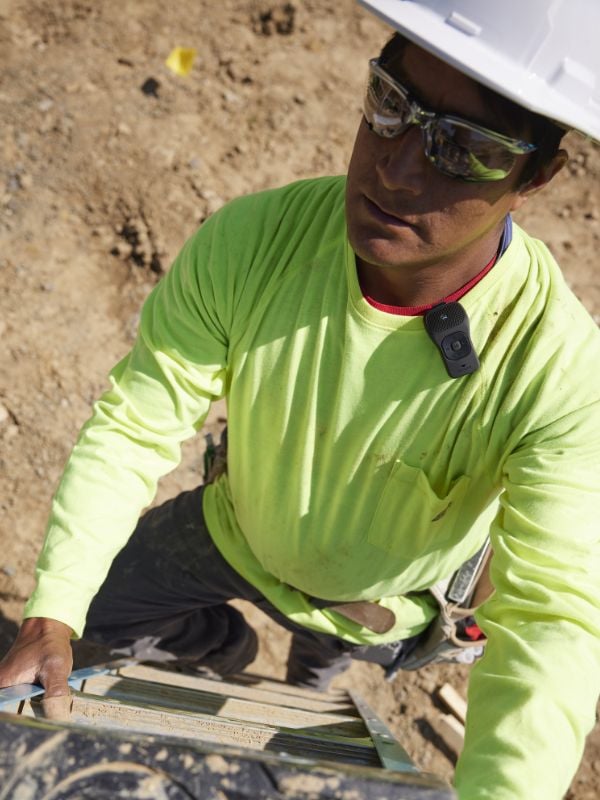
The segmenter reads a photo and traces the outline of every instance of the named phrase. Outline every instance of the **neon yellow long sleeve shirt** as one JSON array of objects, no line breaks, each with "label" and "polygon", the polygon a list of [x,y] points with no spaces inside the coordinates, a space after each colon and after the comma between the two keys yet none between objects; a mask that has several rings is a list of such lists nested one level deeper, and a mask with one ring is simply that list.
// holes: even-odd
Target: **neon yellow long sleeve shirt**
[{"label": "neon yellow long sleeve shirt", "polygon": [[[213,539],[229,563],[296,623],[361,643],[393,641],[421,630],[433,616],[432,607],[420,592],[450,574],[491,535],[493,596],[479,611],[478,622],[489,638],[485,655],[472,671],[466,745],[455,776],[461,800],[558,800],[567,789],[593,721],[600,680],[600,369],[600,333],[568,288],[546,247],[519,231],[496,266],[462,300],[482,367],[470,376],[450,380],[420,318],[396,316],[371,307],[362,297],[345,228],[342,177],[304,182],[237,200],[207,221],[185,246],[173,267],[146,301],[134,350],[111,372],[112,388],[99,400],[74,449],[57,492],[27,616],[53,616],[81,633],[88,604],[133,528],[142,507],[151,502],[158,478],[179,463],[180,442],[199,430],[213,398],[228,397],[228,472],[204,493],[204,513]],[[311,608],[310,596],[331,600],[375,599],[393,609],[398,623],[387,635],[377,635],[328,611]]]}]

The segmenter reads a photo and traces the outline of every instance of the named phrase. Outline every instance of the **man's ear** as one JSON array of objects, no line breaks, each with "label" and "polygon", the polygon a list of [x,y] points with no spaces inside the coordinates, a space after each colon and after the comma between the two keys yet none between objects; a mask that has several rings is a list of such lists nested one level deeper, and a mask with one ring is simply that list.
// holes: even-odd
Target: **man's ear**
[{"label": "man's ear", "polygon": [[523,205],[530,197],[538,192],[545,187],[566,164],[569,158],[567,150],[560,149],[550,162],[541,167],[532,178],[525,184],[519,188],[512,211],[515,210]]}]

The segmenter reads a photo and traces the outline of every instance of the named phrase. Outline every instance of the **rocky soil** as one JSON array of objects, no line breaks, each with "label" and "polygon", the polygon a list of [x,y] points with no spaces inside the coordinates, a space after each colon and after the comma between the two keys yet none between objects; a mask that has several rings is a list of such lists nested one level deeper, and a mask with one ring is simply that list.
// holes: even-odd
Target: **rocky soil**
[{"label": "rocky soil", "polygon": [[[106,385],[106,372],[132,345],[140,304],[195,227],[231,197],[300,178],[344,171],[359,118],[366,59],[377,52],[388,31],[350,0],[281,3],[267,0],[231,0],[167,3],[156,0],[56,0],[0,0],[0,443],[0,655],[8,646],[33,583],[32,575],[51,496],[66,457],[93,399]],[[582,302],[600,320],[600,278],[596,263],[600,240],[600,149],[576,136],[569,137],[570,163],[552,186],[524,209],[518,220],[550,244]],[[401,677],[392,685],[382,685],[378,668],[355,664],[348,678],[391,725],[420,767],[451,777],[455,757],[434,729],[440,710],[435,691],[446,679],[465,692],[466,671],[435,668]],[[600,796],[600,731],[597,725],[568,798],[587,800]],[[281,676],[287,639],[256,612],[251,612],[263,642],[256,670]],[[186,446],[183,466],[161,483],[159,500],[200,480],[203,444],[200,438]],[[198,55],[189,77],[176,76],[165,67],[165,59],[174,46],[196,47]],[[225,422],[225,407],[214,408],[207,426],[214,431]]]}]

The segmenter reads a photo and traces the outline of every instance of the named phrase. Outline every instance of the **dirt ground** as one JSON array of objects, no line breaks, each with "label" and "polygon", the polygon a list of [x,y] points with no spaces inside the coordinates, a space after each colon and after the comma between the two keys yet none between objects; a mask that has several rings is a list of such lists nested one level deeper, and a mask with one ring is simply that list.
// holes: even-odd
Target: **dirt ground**
[{"label": "dirt ground", "polygon": [[[275,0],[230,0],[169,3],[157,0],[56,0],[0,0],[0,364],[0,655],[15,634],[23,603],[33,586],[32,573],[50,501],[66,457],[93,400],[106,385],[106,372],[132,345],[140,304],[196,226],[231,197],[300,178],[344,171],[359,118],[366,59],[375,53],[389,32],[350,0],[280,3]],[[571,286],[600,322],[600,279],[596,264],[600,240],[600,149],[576,136],[569,137],[571,161],[552,187],[525,208],[518,218],[528,230],[546,240],[562,264]],[[356,687],[391,725],[420,767],[451,777],[455,758],[434,730],[440,707],[435,691],[446,679],[464,693],[467,671],[433,668],[399,677],[393,685],[382,684],[378,668],[355,664],[346,680]],[[568,798],[586,800],[600,796],[600,728],[596,726]],[[255,669],[281,677],[287,639],[263,618],[251,612],[261,635],[261,651]],[[203,444],[200,438],[186,445],[183,466],[161,483],[159,500],[200,480]],[[198,57],[188,78],[176,76],[165,67],[164,60],[174,46],[197,47]],[[212,410],[209,426],[214,430],[224,423],[224,406]]]}]

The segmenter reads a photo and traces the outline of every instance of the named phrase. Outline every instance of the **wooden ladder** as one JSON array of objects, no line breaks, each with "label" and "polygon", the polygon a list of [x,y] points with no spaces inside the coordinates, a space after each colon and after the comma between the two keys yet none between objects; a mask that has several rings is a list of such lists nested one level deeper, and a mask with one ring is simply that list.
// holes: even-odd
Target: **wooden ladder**
[{"label": "wooden ladder", "polygon": [[325,694],[246,674],[224,681],[132,662],[114,662],[77,671],[71,674],[72,708],[67,721],[45,719],[42,687],[25,685],[0,690],[0,800],[19,798],[53,800],[115,800],[122,797],[153,800],[453,800],[454,791],[435,776],[419,772],[391,732],[356,693],[339,690]]}]

